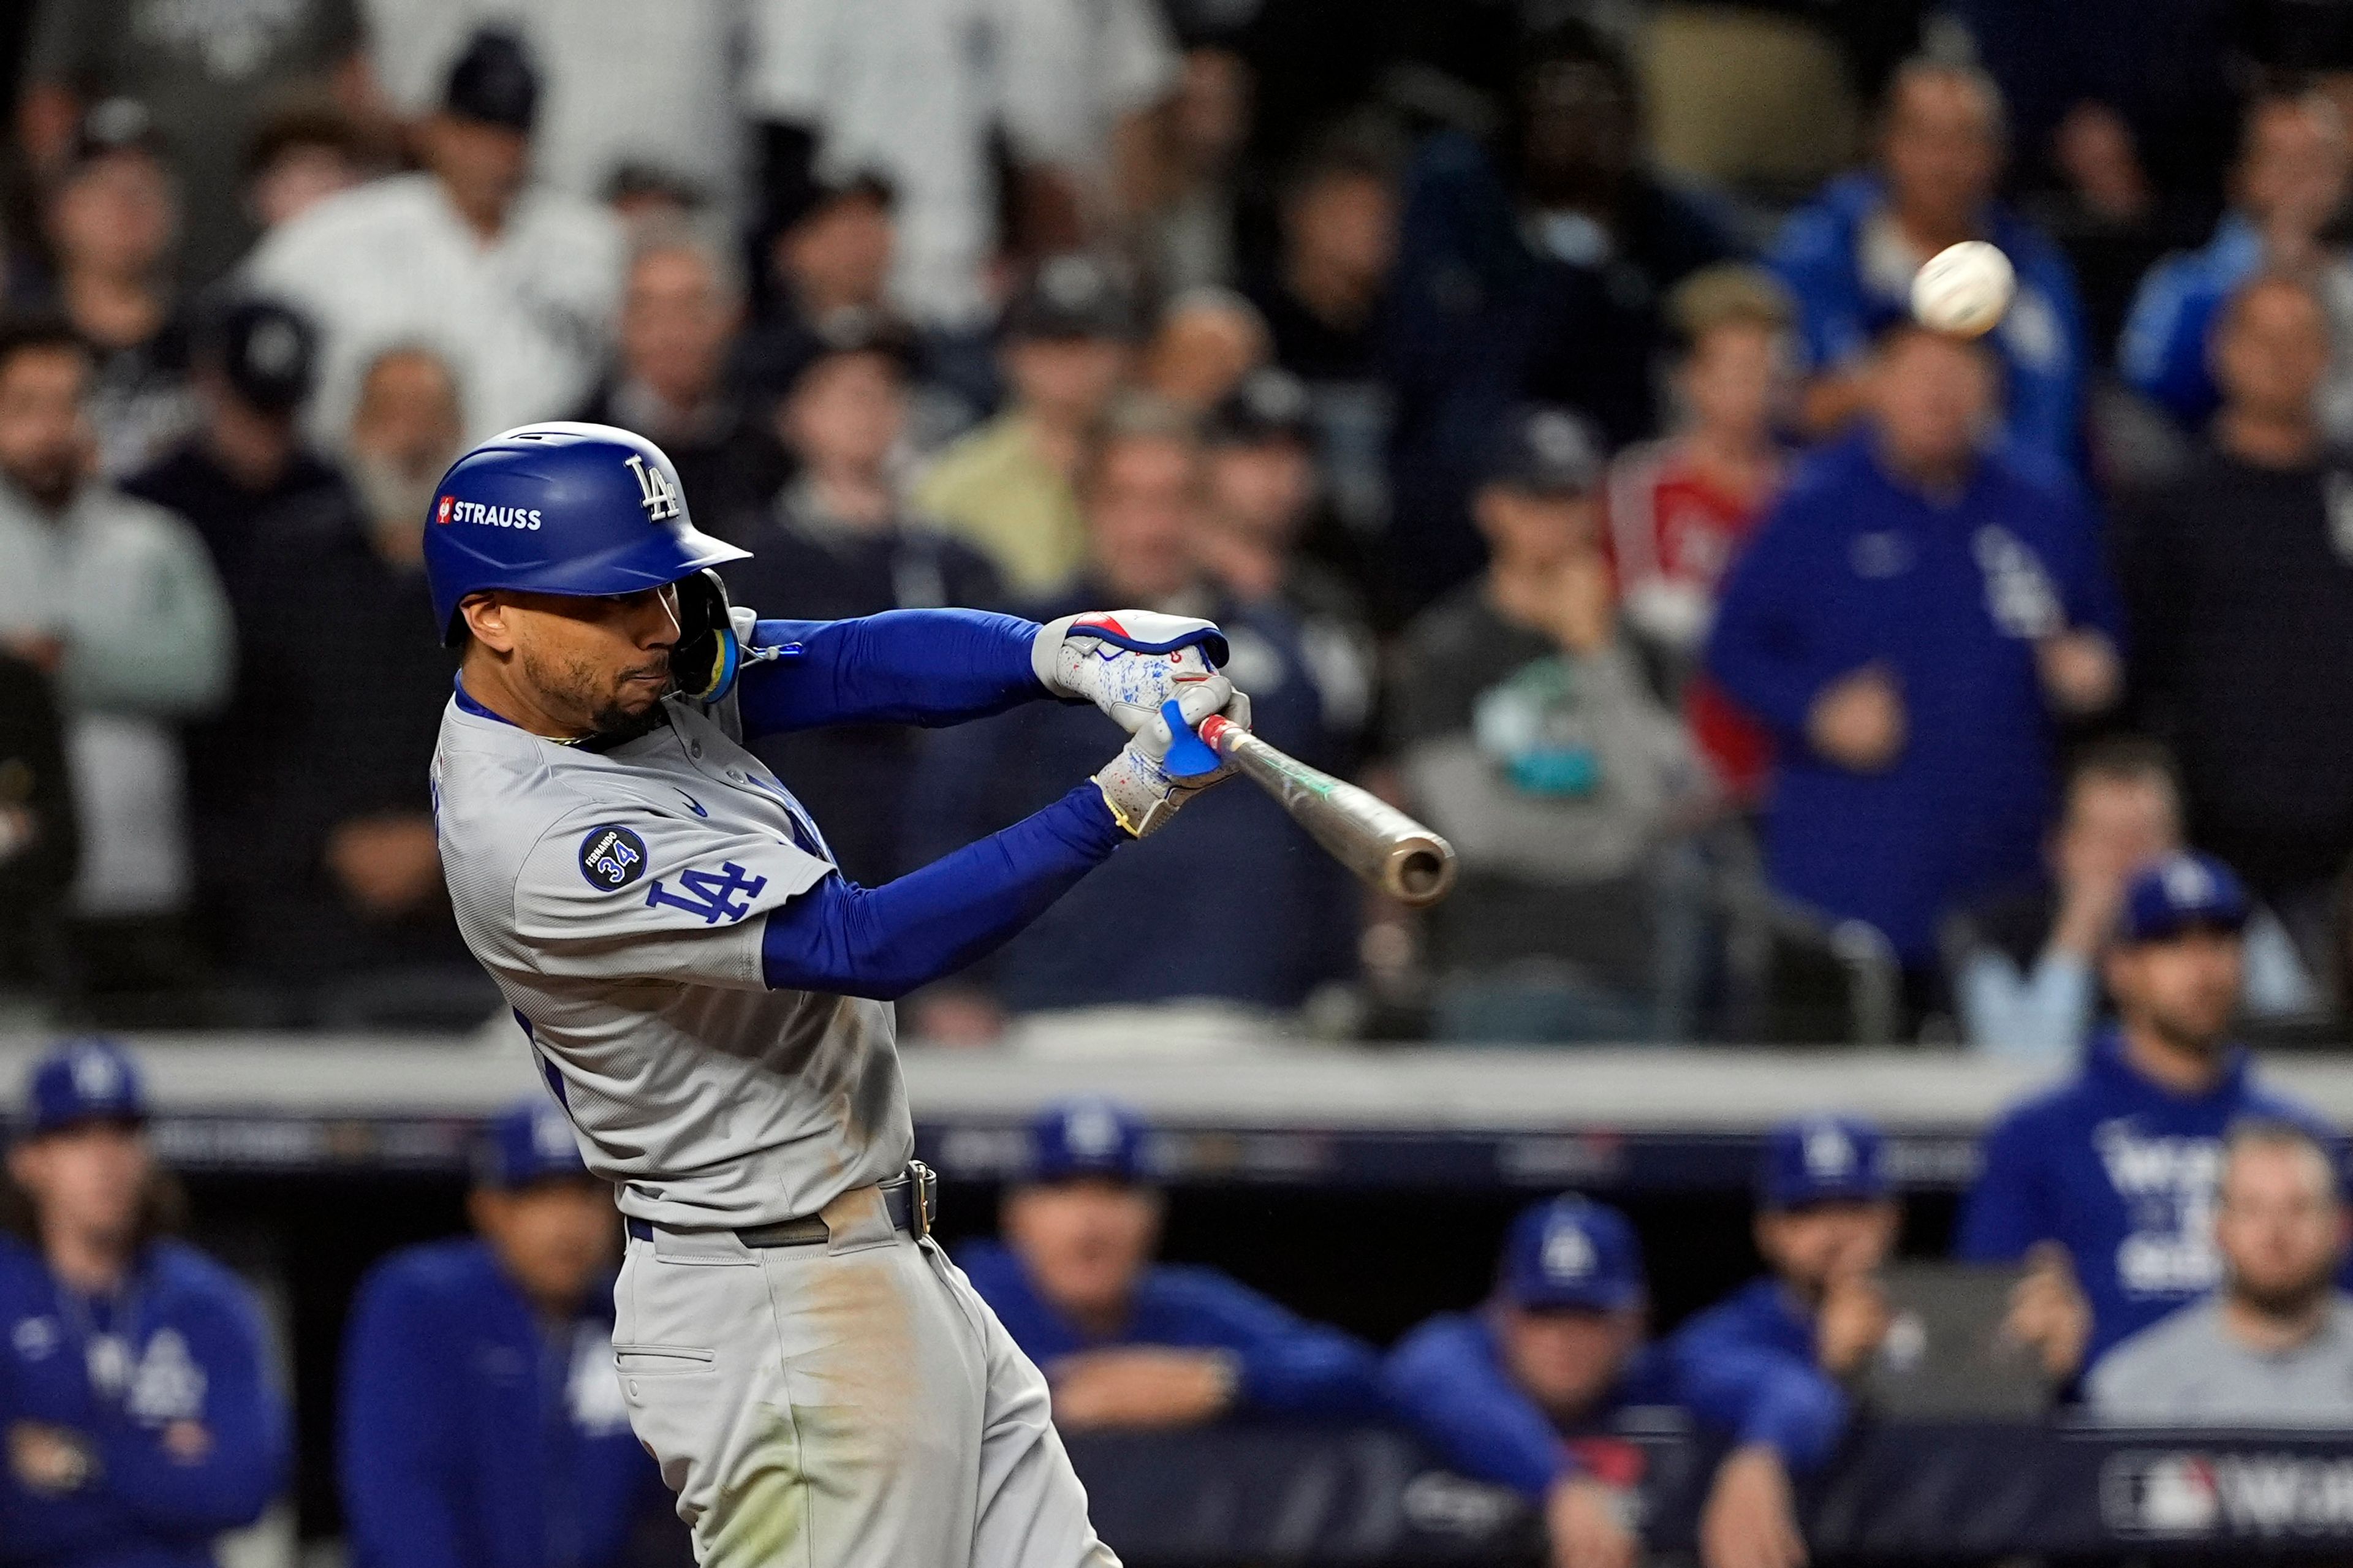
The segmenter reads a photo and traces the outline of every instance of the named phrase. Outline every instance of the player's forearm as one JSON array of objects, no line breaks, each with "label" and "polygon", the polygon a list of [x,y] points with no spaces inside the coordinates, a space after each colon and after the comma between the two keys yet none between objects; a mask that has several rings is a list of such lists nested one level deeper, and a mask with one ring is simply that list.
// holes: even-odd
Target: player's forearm
[{"label": "player's forearm", "polygon": [[827,622],[759,621],[753,647],[781,649],[776,658],[749,664],[738,686],[739,712],[747,739],[842,723],[878,722],[938,726],[983,717],[1048,694],[1032,662],[1039,625],[1015,616],[963,609],[893,610],[870,616]]},{"label": "player's forearm", "polygon": [[870,890],[831,876],[768,915],[762,939],[762,971],[767,986],[891,1000],[959,970],[1016,935],[1125,839],[1096,784],[1089,781],[1035,815],[914,872]]}]

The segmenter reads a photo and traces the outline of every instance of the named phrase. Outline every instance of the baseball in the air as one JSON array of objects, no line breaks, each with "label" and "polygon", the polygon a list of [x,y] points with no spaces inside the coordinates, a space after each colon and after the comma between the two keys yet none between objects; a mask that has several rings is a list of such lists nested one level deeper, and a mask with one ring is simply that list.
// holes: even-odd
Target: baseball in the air
[{"label": "baseball in the air", "polygon": [[1995,245],[1974,239],[1953,245],[1930,258],[1916,273],[1910,293],[1914,319],[1933,331],[1966,337],[1975,337],[1989,331],[2001,321],[2015,294],[2015,274],[2010,259]]}]

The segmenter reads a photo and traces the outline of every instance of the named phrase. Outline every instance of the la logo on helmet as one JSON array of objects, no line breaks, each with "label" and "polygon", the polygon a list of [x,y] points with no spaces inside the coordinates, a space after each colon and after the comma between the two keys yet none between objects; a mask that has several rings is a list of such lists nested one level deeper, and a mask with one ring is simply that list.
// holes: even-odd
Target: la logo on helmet
[{"label": "la logo on helmet", "polygon": [[632,454],[624,460],[634,471],[641,492],[641,501],[650,521],[659,522],[681,516],[681,497],[677,489],[659,468],[649,466],[641,455]]}]

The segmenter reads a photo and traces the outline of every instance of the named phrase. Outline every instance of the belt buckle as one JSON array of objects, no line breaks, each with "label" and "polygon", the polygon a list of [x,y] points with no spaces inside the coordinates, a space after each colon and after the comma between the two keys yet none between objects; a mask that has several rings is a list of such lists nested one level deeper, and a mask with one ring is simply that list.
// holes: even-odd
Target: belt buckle
[{"label": "belt buckle", "polygon": [[921,1161],[911,1161],[908,1169],[911,1189],[910,1229],[914,1239],[921,1240],[931,1237],[937,1215],[937,1175],[932,1169]]}]

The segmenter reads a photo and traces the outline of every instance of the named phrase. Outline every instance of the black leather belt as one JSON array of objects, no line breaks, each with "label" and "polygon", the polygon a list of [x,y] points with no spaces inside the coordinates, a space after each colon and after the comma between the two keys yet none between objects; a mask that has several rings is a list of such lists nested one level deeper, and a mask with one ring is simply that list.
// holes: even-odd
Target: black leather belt
[{"label": "black leather belt", "polygon": [[[937,1174],[920,1161],[912,1162],[901,1175],[877,1184],[892,1226],[920,1240],[931,1235],[938,1212]],[[743,1245],[753,1249],[827,1244],[830,1230],[822,1217],[813,1215],[735,1230],[733,1234]],[[657,1227],[646,1220],[631,1217],[624,1221],[628,1237],[649,1242],[654,1239]]]}]

